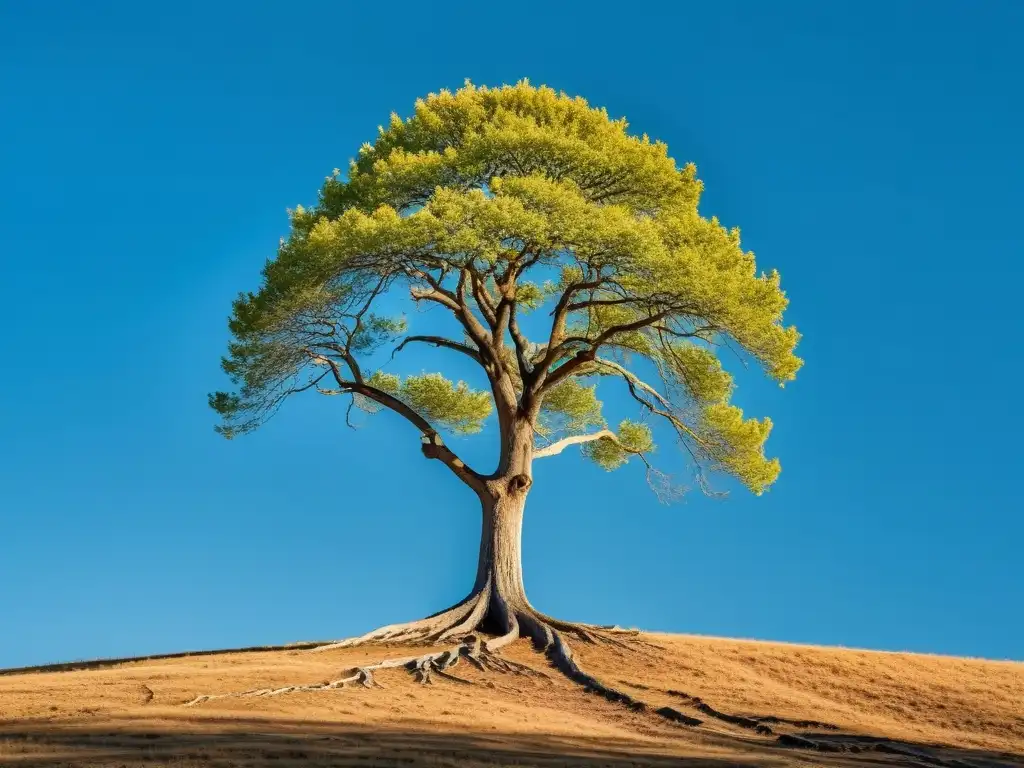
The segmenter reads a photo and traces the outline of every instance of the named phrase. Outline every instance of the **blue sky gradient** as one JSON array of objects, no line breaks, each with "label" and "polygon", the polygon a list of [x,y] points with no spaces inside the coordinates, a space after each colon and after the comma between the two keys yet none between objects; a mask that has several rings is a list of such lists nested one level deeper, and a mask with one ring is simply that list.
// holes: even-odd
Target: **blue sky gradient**
[{"label": "blue sky gradient", "polygon": [[[416,432],[386,413],[346,430],[340,404],[325,398],[295,400],[257,434],[229,443],[214,435],[205,393],[224,384],[218,368],[231,298],[256,285],[260,268],[286,230],[285,208],[313,202],[323,177],[346,163],[393,110],[407,115],[416,97],[470,80],[489,86],[526,78],[585,97],[667,144],[678,162],[694,161],[706,186],[702,210],[740,228],[762,267],[780,269],[807,365],[785,391],[741,370],[736,400],[750,415],[770,415],[777,424],[768,448],[784,462],[778,485],[760,499],[736,490],[725,502],[690,495],[681,506],[660,506],[635,466],[607,474],[571,453],[538,463],[524,533],[527,589],[538,608],[566,618],[703,634],[1024,659],[1024,602],[1021,374],[1024,170],[1023,5],[1016,2],[816,2],[413,4],[304,3],[289,12],[283,3],[0,2],[0,509],[0,666],[338,637],[433,612],[460,598],[473,581],[479,521],[474,499],[439,464],[421,459]],[[468,458],[484,462],[494,453],[485,436],[457,443]],[[425,350],[404,354],[396,369],[418,373],[435,359]],[[616,393],[608,404],[612,415],[626,407]],[[662,463],[683,460],[664,444]]]}]

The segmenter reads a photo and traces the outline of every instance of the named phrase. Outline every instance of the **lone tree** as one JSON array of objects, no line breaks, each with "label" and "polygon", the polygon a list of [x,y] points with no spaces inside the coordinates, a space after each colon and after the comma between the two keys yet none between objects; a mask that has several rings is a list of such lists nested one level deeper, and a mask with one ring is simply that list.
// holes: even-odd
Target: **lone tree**
[{"label": "lone tree", "polygon": [[[575,664],[565,636],[588,642],[629,642],[613,628],[562,622],[541,614],[527,601],[521,566],[521,526],[534,463],[578,444],[586,456],[609,470],[636,458],[660,488],[664,484],[647,457],[654,447],[650,423],[661,419],[684,449],[683,457],[701,485],[709,473],[726,473],[758,495],[777,478],[781,466],[763,453],[772,422],[747,418],[729,400],[733,383],[718,358],[723,347],[756,360],[780,385],[793,379],[802,362],[793,354],[799,333],[781,324],[786,301],[777,272],[757,274],[753,255],[741,249],[739,233],[697,212],[702,185],[692,164],[678,169],[664,144],[628,134],[626,124],[578,99],[524,83],[493,89],[467,86],[421,99],[407,120],[394,115],[373,144],[364,144],[345,178],[337,171],[324,182],[316,207],[291,211],[291,231],[263,271],[262,287],[235,300],[229,325],[233,338],[222,366],[237,388],[209,396],[224,422],[216,429],[228,439],[256,429],[290,396],[308,391],[342,398],[365,410],[391,409],[418,431],[424,456],[442,463],[479,498],[484,516],[474,589],[462,602],[427,619],[383,628],[347,643],[460,641],[455,650],[411,660],[423,677],[463,655],[497,664],[496,651],[522,634],[531,637],[570,676],[596,686]],[[398,351],[411,344],[433,345],[439,357],[461,355],[483,368],[490,391],[476,391],[436,373],[403,378],[368,368],[376,351]],[[406,321],[382,311],[382,296],[405,291],[416,305],[441,307],[453,323],[450,335],[406,335]],[[490,473],[469,467],[441,437],[442,430],[461,435],[481,430],[494,411],[499,447],[497,465]],[[597,386],[619,385],[634,400],[643,421],[624,421],[613,429],[604,424]],[[526,333],[529,326],[544,329],[533,341]],[[483,645],[475,630],[493,635]]]}]

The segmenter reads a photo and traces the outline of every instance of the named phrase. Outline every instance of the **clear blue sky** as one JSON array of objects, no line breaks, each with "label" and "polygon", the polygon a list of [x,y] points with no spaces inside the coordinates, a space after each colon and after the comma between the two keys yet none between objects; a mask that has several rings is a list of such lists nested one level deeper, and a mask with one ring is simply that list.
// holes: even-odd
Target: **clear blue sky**
[{"label": "clear blue sky", "polygon": [[[527,588],[535,604],[551,615],[670,631],[1024,659],[1024,503],[1021,490],[1022,267],[1024,6],[1018,2],[801,2],[417,4],[256,3],[0,2],[0,576],[0,665],[337,637],[432,612],[461,597],[473,578],[479,519],[474,501],[439,464],[421,459],[415,432],[384,414],[351,433],[327,400],[295,402],[257,434],[228,444],[214,434],[205,394],[218,386],[230,299],[255,285],[258,271],[286,229],[285,208],[313,202],[323,177],[346,162],[392,110],[407,114],[417,96],[464,81],[493,85],[525,78],[586,97],[667,143],[678,161],[695,161],[707,188],[702,210],[740,228],[762,266],[781,270],[807,363],[797,382],[783,391],[744,375],[736,400],[750,413],[775,419],[770,450],[784,462],[782,478],[768,495],[660,506],[635,470],[606,474],[572,454],[540,463],[524,529]],[[466,454],[490,455],[474,441]]]}]

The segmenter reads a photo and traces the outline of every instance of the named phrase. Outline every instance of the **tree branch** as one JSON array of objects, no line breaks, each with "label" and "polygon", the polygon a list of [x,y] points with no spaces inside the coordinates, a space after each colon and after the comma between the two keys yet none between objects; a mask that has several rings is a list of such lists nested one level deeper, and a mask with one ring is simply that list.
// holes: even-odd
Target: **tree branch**
[{"label": "tree branch", "polygon": [[409,342],[420,342],[430,344],[436,347],[443,347],[457,351],[470,357],[482,365],[483,361],[478,351],[466,345],[443,337],[427,335],[412,335],[404,338],[402,342],[392,351],[392,358],[406,346]]},{"label": "tree branch", "polygon": [[613,361],[606,358],[596,357],[593,362],[603,367],[610,369],[637,387],[653,397],[665,407],[671,407],[671,402],[654,387],[642,380],[635,374],[623,366]]},{"label": "tree branch", "polygon": [[647,300],[637,297],[625,297],[627,298],[607,299],[591,299],[586,301],[570,303],[567,307],[567,312],[573,312],[596,306],[613,306],[632,303],[646,303]]},{"label": "tree branch", "polygon": [[460,312],[460,307],[457,301],[447,293],[433,288],[424,288],[417,286],[410,287],[410,294],[414,301],[428,300],[440,304],[455,313]]},{"label": "tree branch", "polygon": [[513,340],[521,379],[524,383],[533,371],[532,366],[528,358],[529,343],[527,339],[520,329],[517,316],[517,305],[513,303],[510,310],[509,319],[509,326],[510,334]]},{"label": "tree branch", "polygon": [[[492,304],[486,295],[486,287],[480,284],[480,276],[472,266],[460,266],[457,285],[454,290],[446,289],[434,276],[419,268],[409,267],[404,271],[411,279],[424,281],[428,287],[413,285],[409,290],[414,300],[428,300],[439,304],[450,310],[478,350],[477,359],[488,376],[503,437],[511,423],[517,406],[516,392],[500,352],[502,347],[493,339],[493,328],[484,326],[484,322],[490,323],[485,314],[492,310]],[[479,284],[483,293],[472,299],[485,315],[483,323],[476,315],[470,303],[470,293]]]},{"label": "tree branch", "polygon": [[502,380],[507,378],[503,368],[503,363],[492,342],[490,330],[483,325],[473,312],[467,300],[467,283],[473,283],[474,272],[468,266],[460,269],[458,284],[455,291],[447,290],[430,274],[418,269],[410,269],[406,271],[411,277],[425,281],[431,287],[427,288],[416,286],[411,287],[410,292],[414,300],[427,300],[435,302],[449,309],[478,349],[478,361],[487,374],[499,413],[499,420],[506,418],[502,413],[515,409],[514,391],[509,398],[510,386]]},{"label": "tree branch", "polygon": [[359,381],[348,381],[342,377],[340,368],[334,360],[306,350],[313,361],[328,366],[338,386],[338,390],[326,390],[324,394],[337,394],[348,393],[365,397],[393,411],[414,425],[421,432],[422,450],[425,457],[441,461],[458,477],[476,492],[483,493],[486,489],[482,476],[463,462],[453,451],[444,444],[439,433],[426,419],[401,400],[386,392]]},{"label": "tree branch", "polygon": [[311,380],[306,384],[300,387],[296,387],[290,388],[281,395],[281,398],[306,391],[313,388],[318,388],[319,382],[331,372],[328,370]]},{"label": "tree branch", "polygon": [[386,407],[402,416],[419,429],[421,433],[422,449],[424,456],[441,461],[458,477],[470,487],[479,493],[484,492],[486,488],[481,475],[469,467],[449,448],[444,444],[440,435],[429,422],[402,401],[381,390],[364,385],[355,385],[350,388],[353,393],[361,395]]},{"label": "tree branch", "polygon": [[487,372],[495,402],[503,443],[517,405],[515,390],[500,353],[501,347],[473,313],[467,300],[467,283],[472,284],[475,274],[469,267],[462,267],[455,294],[460,309],[456,314],[469,336],[479,349],[485,371]]},{"label": "tree branch", "polygon": [[470,275],[472,290],[472,294],[484,317],[493,330],[497,327],[498,322],[496,309],[486,287],[480,277],[475,271],[471,271]]},{"label": "tree branch", "polygon": [[[310,359],[314,364],[328,366],[335,380],[340,386],[344,386],[347,382],[342,375],[341,370],[337,362],[326,356],[306,348],[302,350]],[[359,380],[358,368],[352,372]],[[315,381],[319,382],[321,377]]]},{"label": "tree branch", "polygon": [[368,312],[374,301],[388,283],[389,275],[381,278],[364,303],[361,309],[354,315],[355,321],[352,329],[349,333],[344,349],[340,351],[353,373],[357,381],[362,381],[362,374],[357,362],[351,351],[352,345],[363,326],[363,317]]},{"label": "tree branch", "polygon": [[462,268],[454,296],[455,306],[455,314],[472,339],[480,349],[482,355],[487,355],[492,358],[491,362],[500,370],[500,361],[489,345],[488,332],[471,310],[467,301],[466,286],[467,281],[472,282],[473,272],[468,268]]},{"label": "tree branch", "polygon": [[535,451],[533,455],[534,459],[547,457],[559,454],[569,447],[573,445],[583,444],[604,438],[608,438],[613,440],[618,444],[618,439],[614,432],[608,429],[604,429],[595,433],[571,436],[565,438],[542,449]]},{"label": "tree branch", "polygon": [[[669,399],[655,388],[641,379],[629,370],[613,361],[597,357],[594,362],[603,367],[609,368],[619,374],[626,382],[632,397],[649,411],[654,414],[665,418],[673,427],[679,436],[690,438],[711,458],[715,457],[713,450],[696,432],[671,411],[674,407]],[[640,390],[656,400],[661,406],[661,408],[639,394]],[[696,462],[698,457],[691,450],[691,454]]]},{"label": "tree branch", "polygon": [[637,330],[652,325],[670,314],[671,310],[665,310],[653,315],[631,322],[610,327],[591,340],[585,337],[567,337],[553,350],[549,350],[548,354],[545,359],[557,359],[557,353],[565,350],[565,345],[573,343],[584,343],[589,345],[588,349],[577,352],[574,357],[549,374],[545,371],[540,382],[540,392],[551,388],[571,375],[584,364],[595,360],[598,349],[611,338],[618,334]]},{"label": "tree branch", "polygon": [[561,350],[565,329],[566,320],[569,314],[568,308],[572,297],[576,292],[596,288],[603,284],[606,280],[599,280],[570,284],[563,293],[552,312],[553,319],[546,352],[544,357],[534,369],[529,381],[524,380],[524,387],[528,385],[530,389],[535,389],[543,385],[548,369],[554,361],[558,359],[558,354]]},{"label": "tree branch", "polygon": [[[360,366],[352,354],[347,345],[343,346],[335,342],[321,342],[316,345],[336,352],[344,361],[348,366],[356,382],[362,382],[363,378]],[[322,364],[331,364],[330,358],[319,354],[312,350],[305,348],[305,353],[310,356],[315,363]],[[335,373],[335,378],[340,378],[340,371]]]},{"label": "tree branch", "polygon": [[570,436],[537,451],[533,455],[534,459],[542,458],[560,454],[568,447],[575,445],[584,444],[601,439],[609,439],[616,443],[625,453],[637,457],[645,465],[648,482],[654,487],[655,480],[660,477],[665,478],[666,476],[655,469],[643,452],[632,450],[622,444],[617,435],[609,429],[604,429],[597,432],[589,434]]},{"label": "tree branch", "polygon": [[352,392],[363,396],[401,415],[420,430],[423,454],[428,458],[440,460],[458,477],[480,494],[486,489],[482,476],[464,463],[451,449],[446,446],[437,430],[422,416],[399,399],[379,389],[366,385],[352,382],[346,387]]}]

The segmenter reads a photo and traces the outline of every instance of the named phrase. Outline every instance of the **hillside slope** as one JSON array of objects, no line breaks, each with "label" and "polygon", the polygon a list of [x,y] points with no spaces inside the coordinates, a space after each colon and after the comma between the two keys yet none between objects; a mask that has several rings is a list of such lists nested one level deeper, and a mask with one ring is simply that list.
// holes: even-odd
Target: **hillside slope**
[{"label": "hillside slope", "polygon": [[[482,671],[465,661],[423,686],[402,668],[379,671],[374,677],[383,687],[348,685],[341,689],[212,699],[185,706],[199,696],[322,683],[373,659],[410,656],[409,648],[259,651],[128,662],[74,671],[20,673],[0,675],[0,765],[349,766],[525,766],[925,765],[973,766],[1024,765],[1024,664],[663,635],[644,635],[655,647],[638,654],[607,646],[578,646],[577,653],[587,671],[648,705],[640,712],[587,692],[552,669],[526,642],[518,642],[504,653],[538,674]],[[656,713],[666,705],[679,713],[675,722]]]}]

